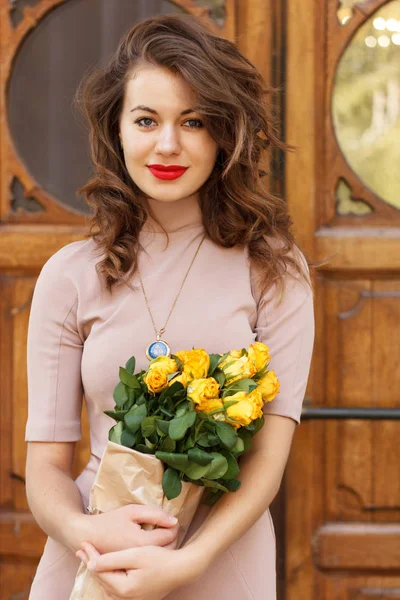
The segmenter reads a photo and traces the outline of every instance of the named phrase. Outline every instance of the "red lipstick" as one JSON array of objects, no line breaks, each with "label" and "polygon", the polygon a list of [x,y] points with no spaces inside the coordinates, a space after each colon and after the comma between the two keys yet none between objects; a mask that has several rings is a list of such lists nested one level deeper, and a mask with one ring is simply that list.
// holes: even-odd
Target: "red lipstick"
[{"label": "red lipstick", "polygon": [[160,164],[154,164],[150,165],[147,165],[149,169],[155,177],[165,180],[172,180],[180,177],[184,174],[188,167],[184,167],[179,165],[168,165],[168,166]]}]

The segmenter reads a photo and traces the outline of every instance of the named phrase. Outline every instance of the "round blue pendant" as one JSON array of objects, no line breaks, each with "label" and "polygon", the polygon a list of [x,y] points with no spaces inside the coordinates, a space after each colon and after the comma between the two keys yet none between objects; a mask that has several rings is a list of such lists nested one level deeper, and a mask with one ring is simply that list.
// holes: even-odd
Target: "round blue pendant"
[{"label": "round blue pendant", "polygon": [[149,345],[146,352],[146,357],[150,360],[154,359],[160,356],[170,356],[170,349],[167,343],[162,340],[157,340]]}]

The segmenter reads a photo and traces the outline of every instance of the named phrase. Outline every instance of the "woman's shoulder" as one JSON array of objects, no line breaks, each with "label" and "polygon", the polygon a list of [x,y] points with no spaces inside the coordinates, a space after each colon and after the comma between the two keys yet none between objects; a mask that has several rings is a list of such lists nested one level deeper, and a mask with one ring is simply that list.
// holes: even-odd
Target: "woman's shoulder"
[{"label": "woman's shoulder", "polygon": [[75,292],[80,288],[88,286],[92,280],[94,283],[98,278],[96,268],[96,264],[100,259],[100,253],[99,248],[95,242],[91,239],[85,239],[72,242],[62,247],[50,256],[43,266],[38,277],[37,286],[49,287],[53,290],[57,288],[66,292]]}]

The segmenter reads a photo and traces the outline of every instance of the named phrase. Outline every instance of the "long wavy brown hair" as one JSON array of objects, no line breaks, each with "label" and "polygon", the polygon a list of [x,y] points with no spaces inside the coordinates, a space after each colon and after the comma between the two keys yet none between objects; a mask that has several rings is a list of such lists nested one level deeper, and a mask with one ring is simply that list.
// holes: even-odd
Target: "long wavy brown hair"
[{"label": "long wavy brown hair", "polygon": [[[91,154],[95,171],[94,177],[79,190],[92,210],[90,231],[86,237],[93,238],[102,251],[102,259],[97,265],[98,273],[104,277],[108,290],[136,273],[139,246],[138,235],[148,216],[145,198],[128,173],[119,142],[119,122],[127,79],[138,64],[144,62],[166,68],[181,76],[197,94],[196,108],[219,149],[214,169],[200,191],[200,202],[205,232],[214,243],[224,247],[246,246],[251,263],[257,268],[262,295],[274,281],[283,292],[283,276],[286,271],[297,273],[311,286],[309,274],[290,229],[292,224],[285,200],[270,192],[262,180],[265,174],[259,167],[265,149],[287,150],[288,146],[279,139],[271,116],[267,98],[272,92],[254,65],[240,53],[234,43],[212,34],[193,16],[168,14],[144,19],[136,23],[123,37],[115,53],[106,65],[95,69],[83,79],[77,91],[76,101],[89,122]],[[317,264],[305,257],[308,267]]]}]

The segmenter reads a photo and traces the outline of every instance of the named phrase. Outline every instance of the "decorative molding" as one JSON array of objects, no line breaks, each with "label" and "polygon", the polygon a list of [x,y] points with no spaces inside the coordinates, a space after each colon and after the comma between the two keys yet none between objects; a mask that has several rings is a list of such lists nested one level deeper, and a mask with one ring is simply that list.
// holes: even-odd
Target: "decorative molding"
[{"label": "decorative molding", "polygon": [[338,318],[342,320],[354,317],[361,309],[364,304],[366,299],[369,298],[377,299],[380,298],[400,298],[400,291],[382,291],[364,290],[360,290],[359,297],[355,305],[349,310],[338,313]]},{"label": "decorative molding", "polygon": [[27,195],[18,177],[14,176],[10,187],[11,193],[11,212],[15,214],[19,214],[23,213],[28,214],[36,214],[34,213],[45,211],[46,209],[44,205],[32,196]]},{"label": "decorative molding", "polygon": [[[47,14],[69,0],[4,0],[0,5],[0,47],[2,61],[0,75],[0,121],[3,125],[0,142],[3,159],[0,165],[0,223],[30,223],[53,224],[59,222],[67,225],[82,226],[87,216],[65,206],[52,194],[38,184],[21,159],[13,142],[7,116],[7,91],[10,78],[13,72],[14,60],[25,39],[36,26],[45,18]],[[180,7],[187,12],[202,19],[206,26],[215,34],[233,41],[236,39],[236,0],[215,0],[202,7],[194,0],[168,0],[173,4]],[[10,210],[9,183],[15,176],[25,190],[26,197],[32,197],[28,205],[23,205],[21,210]],[[222,27],[217,25],[218,20],[217,16],[222,8],[225,16]],[[31,210],[34,206],[33,200],[37,201],[36,210]]]},{"label": "decorative molding", "polygon": [[360,216],[364,216],[372,213],[375,211],[365,199],[357,199],[352,196],[351,188],[345,179],[342,177],[338,179],[335,191],[336,205],[336,213],[341,216],[353,215]]},{"label": "decorative molding", "polygon": [[10,7],[9,10],[9,15],[11,24],[14,29],[18,26],[23,19],[27,17],[26,6],[34,6],[41,0],[9,0]]},{"label": "decorative molding", "polygon": [[361,5],[367,1],[365,0],[338,0],[337,15],[338,21],[341,26],[345,26],[353,17],[355,13],[355,10],[359,9],[359,5]]}]

